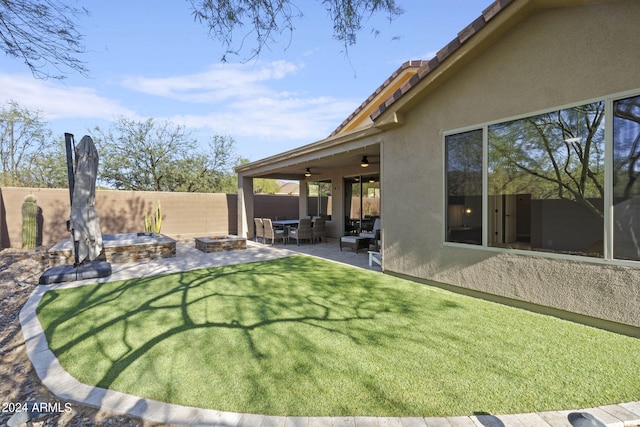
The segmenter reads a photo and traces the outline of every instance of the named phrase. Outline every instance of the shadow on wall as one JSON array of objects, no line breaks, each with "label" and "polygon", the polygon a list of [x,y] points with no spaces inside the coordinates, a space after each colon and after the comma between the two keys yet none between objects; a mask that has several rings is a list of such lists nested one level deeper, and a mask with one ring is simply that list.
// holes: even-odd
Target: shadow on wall
[{"label": "shadow on wall", "polygon": [[[143,215],[145,202],[139,198],[135,198],[126,202],[126,207],[113,205],[99,207],[98,213],[100,218],[100,225],[103,233],[123,233],[144,231],[143,226]],[[39,235],[38,245],[43,245],[51,244],[70,237],[66,222],[70,215],[69,204],[58,201],[53,201],[45,211],[40,206],[38,219]]]},{"label": "shadow on wall", "polygon": [[36,246],[42,246],[43,242],[43,232],[44,222],[43,211],[41,207],[37,205],[36,220]]},{"label": "shadow on wall", "polygon": [[[96,210],[100,218],[101,231],[106,234],[144,232],[144,211],[152,212],[160,201],[163,220],[161,232],[175,238],[187,238],[218,234],[237,234],[237,195],[233,194],[150,192],[143,192],[108,190],[97,190],[96,195]],[[24,197],[32,193],[36,198],[39,209],[38,218],[38,245],[45,246],[52,245],[70,237],[66,222],[70,215],[70,210],[68,189],[53,189],[5,187],[0,190],[0,248],[20,247],[22,242],[22,226],[21,207]],[[259,196],[255,201],[256,213],[267,217],[298,218],[298,196]]]},{"label": "shadow on wall", "polygon": [[144,214],[147,209],[147,202],[140,197],[133,197],[125,202],[127,207],[113,203],[102,203],[97,209],[99,213],[102,232],[106,234],[144,232]]},{"label": "shadow on wall", "polygon": [[42,222],[42,233],[40,233],[42,237],[40,244],[45,245],[70,237],[67,227],[66,222],[70,215],[69,208],[69,204],[58,201],[53,202],[49,207],[40,207],[40,211],[43,219]]}]

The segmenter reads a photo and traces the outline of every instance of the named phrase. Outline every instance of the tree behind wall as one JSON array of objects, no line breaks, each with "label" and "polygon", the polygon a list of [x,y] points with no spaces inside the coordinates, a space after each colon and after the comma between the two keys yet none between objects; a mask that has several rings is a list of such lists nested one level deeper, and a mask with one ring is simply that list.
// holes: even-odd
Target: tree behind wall
[{"label": "tree behind wall", "polygon": [[46,140],[51,134],[49,130],[45,128],[45,122],[41,119],[40,112],[21,107],[16,101],[8,101],[0,111],[0,170],[2,186],[17,186],[30,185],[29,178],[29,171],[33,163],[44,150]]},{"label": "tree behind wall", "polygon": [[137,121],[121,118],[106,131],[95,127],[94,138],[101,157],[100,162],[99,179],[114,188],[121,190],[153,191],[212,192],[226,192],[230,190],[227,177],[231,172],[231,166],[235,160],[234,155],[234,142],[231,138],[217,135],[212,137],[207,150],[203,151],[185,128],[168,122],[158,122],[151,118],[144,121]]},{"label": "tree behind wall", "polygon": [[23,170],[22,178],[25,186],[39,188],[68,188],[68,177],[64,136],[60,136],[58,139],[47,142],[46,147],[31,159],[29,164],[29,168]]}]

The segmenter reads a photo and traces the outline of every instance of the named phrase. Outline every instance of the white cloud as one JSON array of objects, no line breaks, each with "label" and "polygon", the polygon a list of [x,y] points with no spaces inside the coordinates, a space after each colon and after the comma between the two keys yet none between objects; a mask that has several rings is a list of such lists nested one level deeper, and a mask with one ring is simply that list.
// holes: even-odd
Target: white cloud
[{"label": "white cloud", "polygon": [[284,61],[275,61],[270,63],[238,64],[216,64],[203,73],[162,78],[133,77],[125,79],[123,83],[126,87],[147,94],[191,104],[203,104],[199,109],[207,109],[206,113],[176,114],[168,119],[189,128],[206,129],[213,133],[257,139],[301,141],[307,143],[328,136],[357,106],[359,102],[290,91],[275,90],[271,82],[294,76],[303,66]]},{"label": "white cloud", "polygon": [[[26,75],[0,74],[0,85],[7,100],[14,99],[24,107],[41,110],[47,121],[70,119],[85,123],[96,119],[111,121],[122,115],[135,121],[150,116],[160,120],[168,120],[205,134],[222,134],[260,144],[269,143],[306,144],[328,136],[362,101],[329,97],[306,91],[276,89],[284,85],[274,82],[287,78],[294,78],[303,66],[283,61],[269,63],[239,64],[217,64],[202,73],[161,78],[129,77],[123,83],[127,88],[96,89],[85,86],[64,86],[57,82],[38,80]],[[96,87],[104,87],[103,82],[98,81]],[[116,92],[120,100],[110,98]],[[110,89],[110,94],[101,92]]]},{"label": "white cloud", "polygon": [[76,118],[91,118],[111,120],[120,115],[135,118],[139,117],[135,112],[125,107],[118,101],[99,95],[94,89],[83,86],[63,86],[58,82],[39,80],[30,75],[22,74],[6,74],[0,73],[0,85],[3,89],[2,101],[14,100],[22,106],[30,109],[42,111],[44,119],[49,120]]},{"label": "white cloud", "polygon": [[297,72],[301,66],[285,61],[275,61],[268,63],[238,64],[216,64],[205,72],[188,75],[157,78],[138,76],[125,78],[122,83],[126,88],[149,95],[153,95],[186,102],[203,103],[216,103],[235,98],[242,98],[248,96],[258,96],[272,92],[266,82],[282,79]]},{"label": "white cloud", "polygon": [[171,118],[174,122],[183,124],[188,127],[209,129],[213,132],[230,135],[236,137],[251,137],[268,140],[291,140],[309,143],[328,136],[353,110],[357,104],[353,102],[326,97],[306,98],[289,98],[283,99],[263,97],[255,99],[237,101],[230,104],[225,110],[204,115],[177,115]]}]

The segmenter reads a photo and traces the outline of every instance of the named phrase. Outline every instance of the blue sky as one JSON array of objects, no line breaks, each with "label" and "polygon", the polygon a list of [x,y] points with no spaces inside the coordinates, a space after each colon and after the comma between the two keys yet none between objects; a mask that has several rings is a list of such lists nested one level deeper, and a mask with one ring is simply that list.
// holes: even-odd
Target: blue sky
[{"label": "blue sky", "polygon": [[[406,12],[390,23],[383,15],[369,19],[346,57],[340,43],[332,38],[332,24],[319,1],[306,0],[297,2],[305,16],[296,22],[294,35],[283,34],[255,59],[245,61],[248,51],[238,58],[231,56],[228,63],[220,63],[224,47],[218,42],[209,38],[205,28],[193,21],[189,2],[177,0],[163,2],[111,0],[85,3],[92,15],[82,19],[79,26],[87,52],[80,57],[91,71],[87,78],[71,72],[64,81],[35,79],[27,68],[14,59],[4,56],[0,60],[0,103],[13,100],[28,108],[40,110],[49,127],[57,136],[70,131],[78,139],[96,125],[106,127],[120,116],[141,121],[149,117],[186,126],[204,146],[214,134],[230,136],[235,140],[237,155],[253,161],[320,140],[328,135],[364,100],[405,61],[431,58],[489,5],[492,0],[397,0]],[[372,27],[380,31],[377,36],[372,33]]]}]

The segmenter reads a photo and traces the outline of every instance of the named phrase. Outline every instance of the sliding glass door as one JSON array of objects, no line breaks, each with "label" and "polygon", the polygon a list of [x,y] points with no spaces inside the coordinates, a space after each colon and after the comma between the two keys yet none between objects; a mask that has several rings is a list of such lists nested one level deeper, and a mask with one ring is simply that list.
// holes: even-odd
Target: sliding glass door
[{"label": "sliding glass door", "polygon": [[380,199],[380,183],[379,176],[375,175],[362,175],[358,176],[345,178],[345,198],[344,202],[345,210],[345,234],[357,234],[362,231],[370,231],[376,218],[380,217],[381,208]]}]

